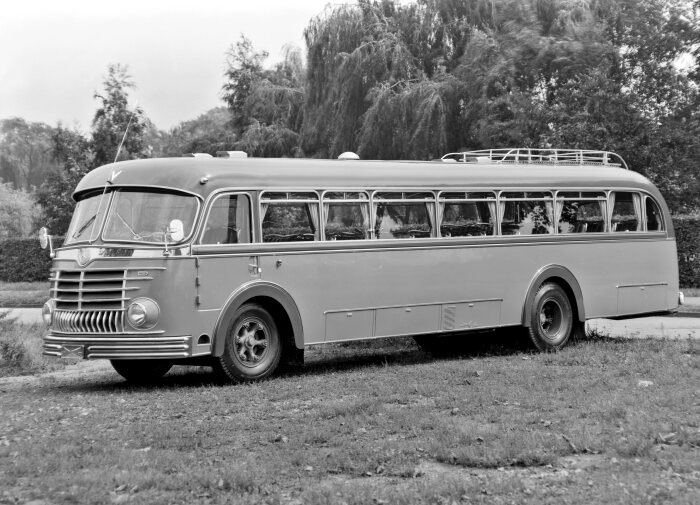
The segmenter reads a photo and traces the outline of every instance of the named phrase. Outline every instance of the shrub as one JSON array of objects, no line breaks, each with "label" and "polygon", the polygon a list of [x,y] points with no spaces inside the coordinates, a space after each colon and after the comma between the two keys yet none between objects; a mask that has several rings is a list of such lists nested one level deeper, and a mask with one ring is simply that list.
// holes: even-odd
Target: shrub
[{"label": "shrub", "polygon": [[51,264],[48,250],[41,249],[37,238],[14,238],[0,241],[0,281],[11,282],[44,282],[48,280]]},{"label": "shrub", "polygon": [[673,217],[673,222],[676,233],[677,241],[679,265],[679,279],[681,287],[700,287],[700,215],[683,215]]}]

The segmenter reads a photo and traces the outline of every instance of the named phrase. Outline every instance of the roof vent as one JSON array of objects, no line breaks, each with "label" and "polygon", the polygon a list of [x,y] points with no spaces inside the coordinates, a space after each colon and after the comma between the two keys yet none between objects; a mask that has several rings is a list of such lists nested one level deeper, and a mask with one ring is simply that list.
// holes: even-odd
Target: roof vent
[{"label": "roof vent", "polygon": [[244,151],[217,151],[216,154],[217,158],[247,158],[248,156],[246,152]]},{"label": "roof vent", "polygon": [[182,155],[184,156],[182,157],[187,157],[206,158],[212,158],[212,156],[210,154],[206,153],[187,153]]},{"label": "roof vent", "polygon": [[344,152],[338,156],[339,161],[340,160],[359,160],[360,158],[358,155],[353,152]]}]

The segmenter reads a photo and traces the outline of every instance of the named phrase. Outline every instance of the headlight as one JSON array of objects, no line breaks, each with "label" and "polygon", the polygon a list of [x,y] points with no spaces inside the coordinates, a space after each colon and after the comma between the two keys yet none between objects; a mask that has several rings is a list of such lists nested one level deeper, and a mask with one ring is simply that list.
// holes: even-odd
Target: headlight
[{"label": "headlight", "polygon": [[137,298],[130,303],[127,309],[127,319],[132,328],[145,330],[152,328],[156,325],[159,315],[159,306],[154,300],[147,298]]},{"label": "headlight", "polygon": [[55,302],[52,298],[43,305],[42,310],[42,317],[46,325],[49,326],[52,324],[53,313],[55,309]]}]

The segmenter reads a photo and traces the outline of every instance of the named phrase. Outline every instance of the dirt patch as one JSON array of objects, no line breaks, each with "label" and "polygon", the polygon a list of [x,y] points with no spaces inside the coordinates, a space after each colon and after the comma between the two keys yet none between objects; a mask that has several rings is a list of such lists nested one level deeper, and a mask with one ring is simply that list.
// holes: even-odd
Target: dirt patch
[{"label": "dirt patch", "polygon": [[61,370],[32,375],[14,376],[0,378],[0,388],[5,389],[16,388],[41,382],[47,380],[59,380],[73,379],[100,372],[106,372],[113,371],[108,360],[98,360],[92,361],[86,360],[82,360]]}]

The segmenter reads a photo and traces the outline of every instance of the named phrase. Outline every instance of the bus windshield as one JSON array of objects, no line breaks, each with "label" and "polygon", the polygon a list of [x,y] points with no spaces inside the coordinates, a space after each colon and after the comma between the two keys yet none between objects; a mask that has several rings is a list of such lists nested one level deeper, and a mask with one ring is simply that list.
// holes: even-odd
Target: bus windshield
[{"label": "bus windshield", "polygon": [[110,195],[108,194],[97,193],[82,199],[77,203],[65,240],[66,245],[76,242],[81,242],[90,240],[96,238],[93,236],[99,232],[103,220],[106,207],[109,201]]},{"label": "bus windshield", "polygon": [[199,205],[198,200],[193,196],[171,193],[124,189],[114,193],[107,216],[103,236],[104,241],[130,241],[161,244],[165,242],[167,230],[173,220],[180,220],[183,224],[184,237],[188,237],[192,231]]}]

